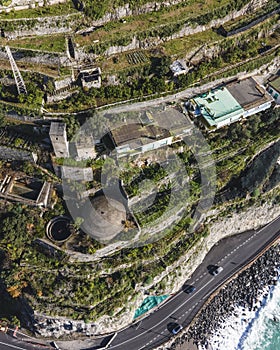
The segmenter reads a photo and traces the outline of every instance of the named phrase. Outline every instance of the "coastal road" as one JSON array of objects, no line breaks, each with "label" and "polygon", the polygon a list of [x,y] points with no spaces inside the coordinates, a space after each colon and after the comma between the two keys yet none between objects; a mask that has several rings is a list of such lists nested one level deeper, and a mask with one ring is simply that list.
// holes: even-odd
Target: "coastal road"
[{"label": "coastal road", "polygon": [[40,350],[40,349],[44,350],[51,349],[50,347],[45,346],[41,346],[37,344],[35,345],[36,344],[33,345],[26,342],[21,341],[2,332],[0,332],[0,350]]},{"label": "coastal road", "polygon": [[[280,217],[279,217],[258,231],[250,231],[225,239],[221,241],[213,247],[199,267],[185,284],[190,285],[194,285],[197,290],[188,295],[183,288],[173,297],[168,300],[152,313],[148,316],[118,333],[110,345],[110,349],[122,350],[133,349],[133,350],[152,349],[170,339],[172,335],[170,331],[175,322],[181,324],[185,327],[189,325],[192,320],[206,300],[217,288],[238,271],[244,267],[266,247],[273,241],[280,237]],[[218,276],[212,276],[206,268],[210,265],[218,265],[223,267],[223,271]]]}]

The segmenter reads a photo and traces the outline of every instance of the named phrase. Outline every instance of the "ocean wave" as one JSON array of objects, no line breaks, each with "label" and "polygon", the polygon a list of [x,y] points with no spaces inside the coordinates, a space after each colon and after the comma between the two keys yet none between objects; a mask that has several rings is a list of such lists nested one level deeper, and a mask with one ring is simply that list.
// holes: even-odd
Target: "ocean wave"
[{"label": "ocean wave", "polygon": [[254,321],[250,329],[244,338],[241,344],[240,350],[280,350],[280,282],[276,286],[271,288],[270,292],[265,304],[259,311],[258,316]]},{"label": "ocean wave", "polygon": [[255,304],[251,310],[238,306],[235,309],[233,314],[225,320],[225,321],[213,336],[208,340],[213,350],[280,350],[280,283],[278,279],[278,283],[274,286],[265,288]]}]

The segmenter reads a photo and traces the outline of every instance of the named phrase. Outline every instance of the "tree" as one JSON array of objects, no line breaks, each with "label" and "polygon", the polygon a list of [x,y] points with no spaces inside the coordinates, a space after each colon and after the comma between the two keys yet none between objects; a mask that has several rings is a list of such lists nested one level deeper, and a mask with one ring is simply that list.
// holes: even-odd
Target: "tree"
[{"label": "tree", "polygon": [[151,73],[154,73],[156,76],[161,77],[165,76],[170,72],[171,58],[168,56],[164,56],[160,58],[154,58],[152,61],[151,69]]},{"label": "tree", "polygon": [[75,220],[75,221],[72,225],[75,230],[75,231],[79,231],[80,227],[81,227],[84,221],[85,220],[81,217],[77,217]]}]

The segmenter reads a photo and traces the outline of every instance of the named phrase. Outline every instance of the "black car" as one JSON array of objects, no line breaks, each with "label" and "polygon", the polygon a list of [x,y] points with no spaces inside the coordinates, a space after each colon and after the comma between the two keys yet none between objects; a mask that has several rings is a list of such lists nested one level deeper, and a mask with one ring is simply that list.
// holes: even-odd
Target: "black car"
[{"label": "black car", "polygon": [[192,285],[186,285],[183,290],[188,294],[190,294],[194,292],[195,290],[196,292],[196,287]]}]

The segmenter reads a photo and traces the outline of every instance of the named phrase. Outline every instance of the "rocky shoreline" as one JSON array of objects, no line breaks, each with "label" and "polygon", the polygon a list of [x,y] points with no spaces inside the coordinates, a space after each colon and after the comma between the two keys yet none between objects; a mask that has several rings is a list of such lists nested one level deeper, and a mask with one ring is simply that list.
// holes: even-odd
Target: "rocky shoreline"
[{"label": "rocky shoreline", "polygon": [[276,244],[255,261],[250,267],[242,272],[238,277],[231,281],[204,307],[199,315],[192,324],[188,331],[181,335],[181,337],[177,338],[170,344],[161,349],[175,350],[185,349],[184,344],[191,342],[203,349],[212,349],[209,343],[209,339],[215,335],[229,317],[239,317],[236,313],[236,308],[241,308],[244,312],[243,316],[247,315],[246,310],[248,313],[257,311],[262,306],[263,298],[268,296],[268,292],[270,287],[276,284],[279,276],[280,260],[280,244]]}]

